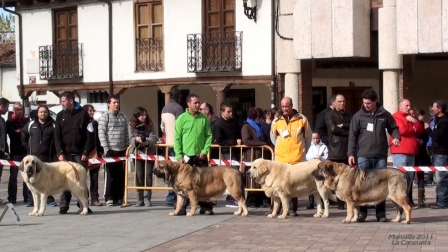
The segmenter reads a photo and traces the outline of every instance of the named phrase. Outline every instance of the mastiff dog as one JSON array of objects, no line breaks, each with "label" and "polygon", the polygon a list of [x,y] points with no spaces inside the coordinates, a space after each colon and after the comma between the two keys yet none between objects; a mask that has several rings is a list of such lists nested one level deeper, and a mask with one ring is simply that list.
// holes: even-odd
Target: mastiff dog
[{"label": "mastiff dog", "polygon": [[409,225],[411,217],[411,208],[407,202],[406,197],[407,181],[406,174],[394,168],[387,168],[367,170],[355,169],[345,164],[325,161],[319,164],[319,168],[313,172],[313,177],[318,181],[323,181],[325,186],[330,189],[336,191],[336,196],[347,203],[347,216],[341,223],[357,222],[358,212],[356,206],[373,204],[375,205],[383,201],[387,198],[391,199],[394,205],[397,209],[397,215],[393,222],[399,222],[404,209],[407,219],[401,222]]},{"label": "mastiff dog", "polygon": [[36,156],[28,155],[21,162],[19,168],[23,179],[32,193],[34,202],[34,210],[28,214],[31,216],[42,216],[45,210],[47,199],[49,195],[55,195],[61,193],[66,190],[70,190],[71,192],[78,200],[82,204],[80,214],[83,215],[88,215],[88,193],[86,169],[80,164],[73,162],[62,161],[50,163],[45,163],[40,160]]},{"label": "mastiff dog", "polygon": [[191,206],[191,210],[187,214],[187,216],[195,216],[199,200],[200,202],[210,202],[215,201],[223,195],[227,190],[231,196],[235,198],[239,205],[238,210],[233,213],[237,215],[247,216],[248,212],[245,199],[244,189],[240,172],[231,167],[225,166],[220,166],[203,168],[199,168],[186,164],[180,164],[168,161],[159,161],[153,172],[158,178],[163,178],[166,183],[171,183],[173,188],[177,195],[177,200],[176,209],[169,214],[173,216],[178,215],[183,203],[185,197],[189,198]]},{"label": "mastiff dog", "polygon": [[[330,189],[326,188],[321,181],[314,180],[312,174],[318,168],[319,160],[312,160],[292,165],[262,159],[258,159],[253,162],[251,167],[248,172],[250,176],[260,185],[268,197],[273,197],[274,201],[273,212],[267,217],[276,217],[281,202],[283,213],[277,218],[286,218],[288,212],[290,199],[293,197],[301,197],[313,194],[317,203],[317,212],[314,217],[329,217],[329,199],[336,201],[336,197],[332,194]],[[325,210],[322,210],[322,203],[321,196],[324,202]]]}]

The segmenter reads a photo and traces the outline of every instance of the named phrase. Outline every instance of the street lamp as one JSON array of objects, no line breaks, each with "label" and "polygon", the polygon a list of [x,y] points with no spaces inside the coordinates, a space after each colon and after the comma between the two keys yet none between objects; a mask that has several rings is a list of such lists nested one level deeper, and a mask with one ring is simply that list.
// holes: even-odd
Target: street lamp
[{"label": "street lamp", "polygon": [[257,7],[256,5],[252,7],[248,7],[247,4],[247,0],[243,0],[244,13],[248,18],[249,19],[253,19],[255,23],[256,21],[256,7]]}]

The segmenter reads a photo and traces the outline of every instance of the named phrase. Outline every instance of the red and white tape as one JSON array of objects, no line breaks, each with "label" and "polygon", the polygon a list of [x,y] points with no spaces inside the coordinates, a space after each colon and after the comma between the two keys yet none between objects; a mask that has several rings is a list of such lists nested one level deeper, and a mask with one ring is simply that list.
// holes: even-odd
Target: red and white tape
[{"label": "red and white tape", "polygon": [[[392,168],[396,168],[401,171],[406,172],[426,172],[448,171],[448,166],[399,166],[397,167],[390,167]],[[177,162],[176,158],[172,156],[166,157],[159,155],[155,155],[137,154],[137,156],[133,154],[129,154],[129,158],[140,160],[146,160],[155,161],[168,160],[173,162]],[[210,159],[209,161],[211,165],[243,166],[251,166],[252,162],[239,162],[234,160],[230,160]],[[105,158],[93,158],[88,160],[88,164],[105,164],[109,163],[122,162],[126,160],[126,157],[107,157]],[[17,161],[7,160],[0,160],[0,165],[3,166],[18,167],[21,163]]]}]

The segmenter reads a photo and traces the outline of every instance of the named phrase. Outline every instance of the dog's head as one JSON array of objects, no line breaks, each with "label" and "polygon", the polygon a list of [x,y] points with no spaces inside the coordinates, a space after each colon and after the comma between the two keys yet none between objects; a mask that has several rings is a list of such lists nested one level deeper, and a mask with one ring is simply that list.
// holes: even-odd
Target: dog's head
[{"label": "dog's head", "polygon": [[163,178],[166,183],[171,182],[171,181],[177,173],[179,168],[179,164],[169,161],[162,160],[164,161],[158,161],[157,164],[153,170],[154,175],[159,178]]},{"label": "dog's head", "polygon": [[32,180],[35,180],[36,175],[39,174],[42,168],[42,162],[35,156],[29,155],[25,157],[24,157],[19,166],[19,170],[22,172],[22,176],[25,182],[32,182]]},{"label": "dog's head", "polygon": [[264,179],[269,173],[269,171],[270,161],[259,158],[253,161],[251,167],[248,171],[250,177],[254,179],[257,183],[262,184],[264,184]]},{"label": "dog's head", "polygon": [[323,181],[325,186],[333,190],[335,190],[337,185],[337,183],[336,183],[338,175],[335,170],[335,166],[339,165],[340,164],[327,160],[326,160],[319,163],[317,169],[315,169],[312,173],[313,178],[317,181]]}]

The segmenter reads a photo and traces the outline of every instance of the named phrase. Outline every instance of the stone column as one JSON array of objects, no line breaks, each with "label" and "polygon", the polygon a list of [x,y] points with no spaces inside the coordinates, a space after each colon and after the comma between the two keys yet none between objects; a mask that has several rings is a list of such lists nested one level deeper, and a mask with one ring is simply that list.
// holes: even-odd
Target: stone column
[{"label": "stone column", "polygon": [[284,96],[286,97],[290,97],[292,100],[294,109],[299,110],[299,85],[300,73],[286,73],[285,76],[285,85]]},{"label": "stone column", "polygon": [[174,88],[174,85],[173,85],[162,85],[164,86],[159,86],[159,88],[164,95],[165,101],[165,105],[169,103],[170,99],[170,95],[169,93],[173,86]]},{"label": "stone column", "polygon": [[397,54],[397,27],[396,4],[396,0],[383,0],[383,8],[379,9],[378,29],[379,51],[379,69],[383,71],[383,105],[385,109],[392,113],[398,109],[399,98],[403,96],[399,92],[399,84],[401,71],[403,64],[402,55]]},{"label": "stone column", "polygon": [[220,109],[221,103],[225,101],[226,96],[225,93],[229,90],[232,85],[233,84],[223,83],[217,83],[215,84],[209,84],[216,93],[216,106],[214,110],[215,112],[218,111],[219,113]]}]

